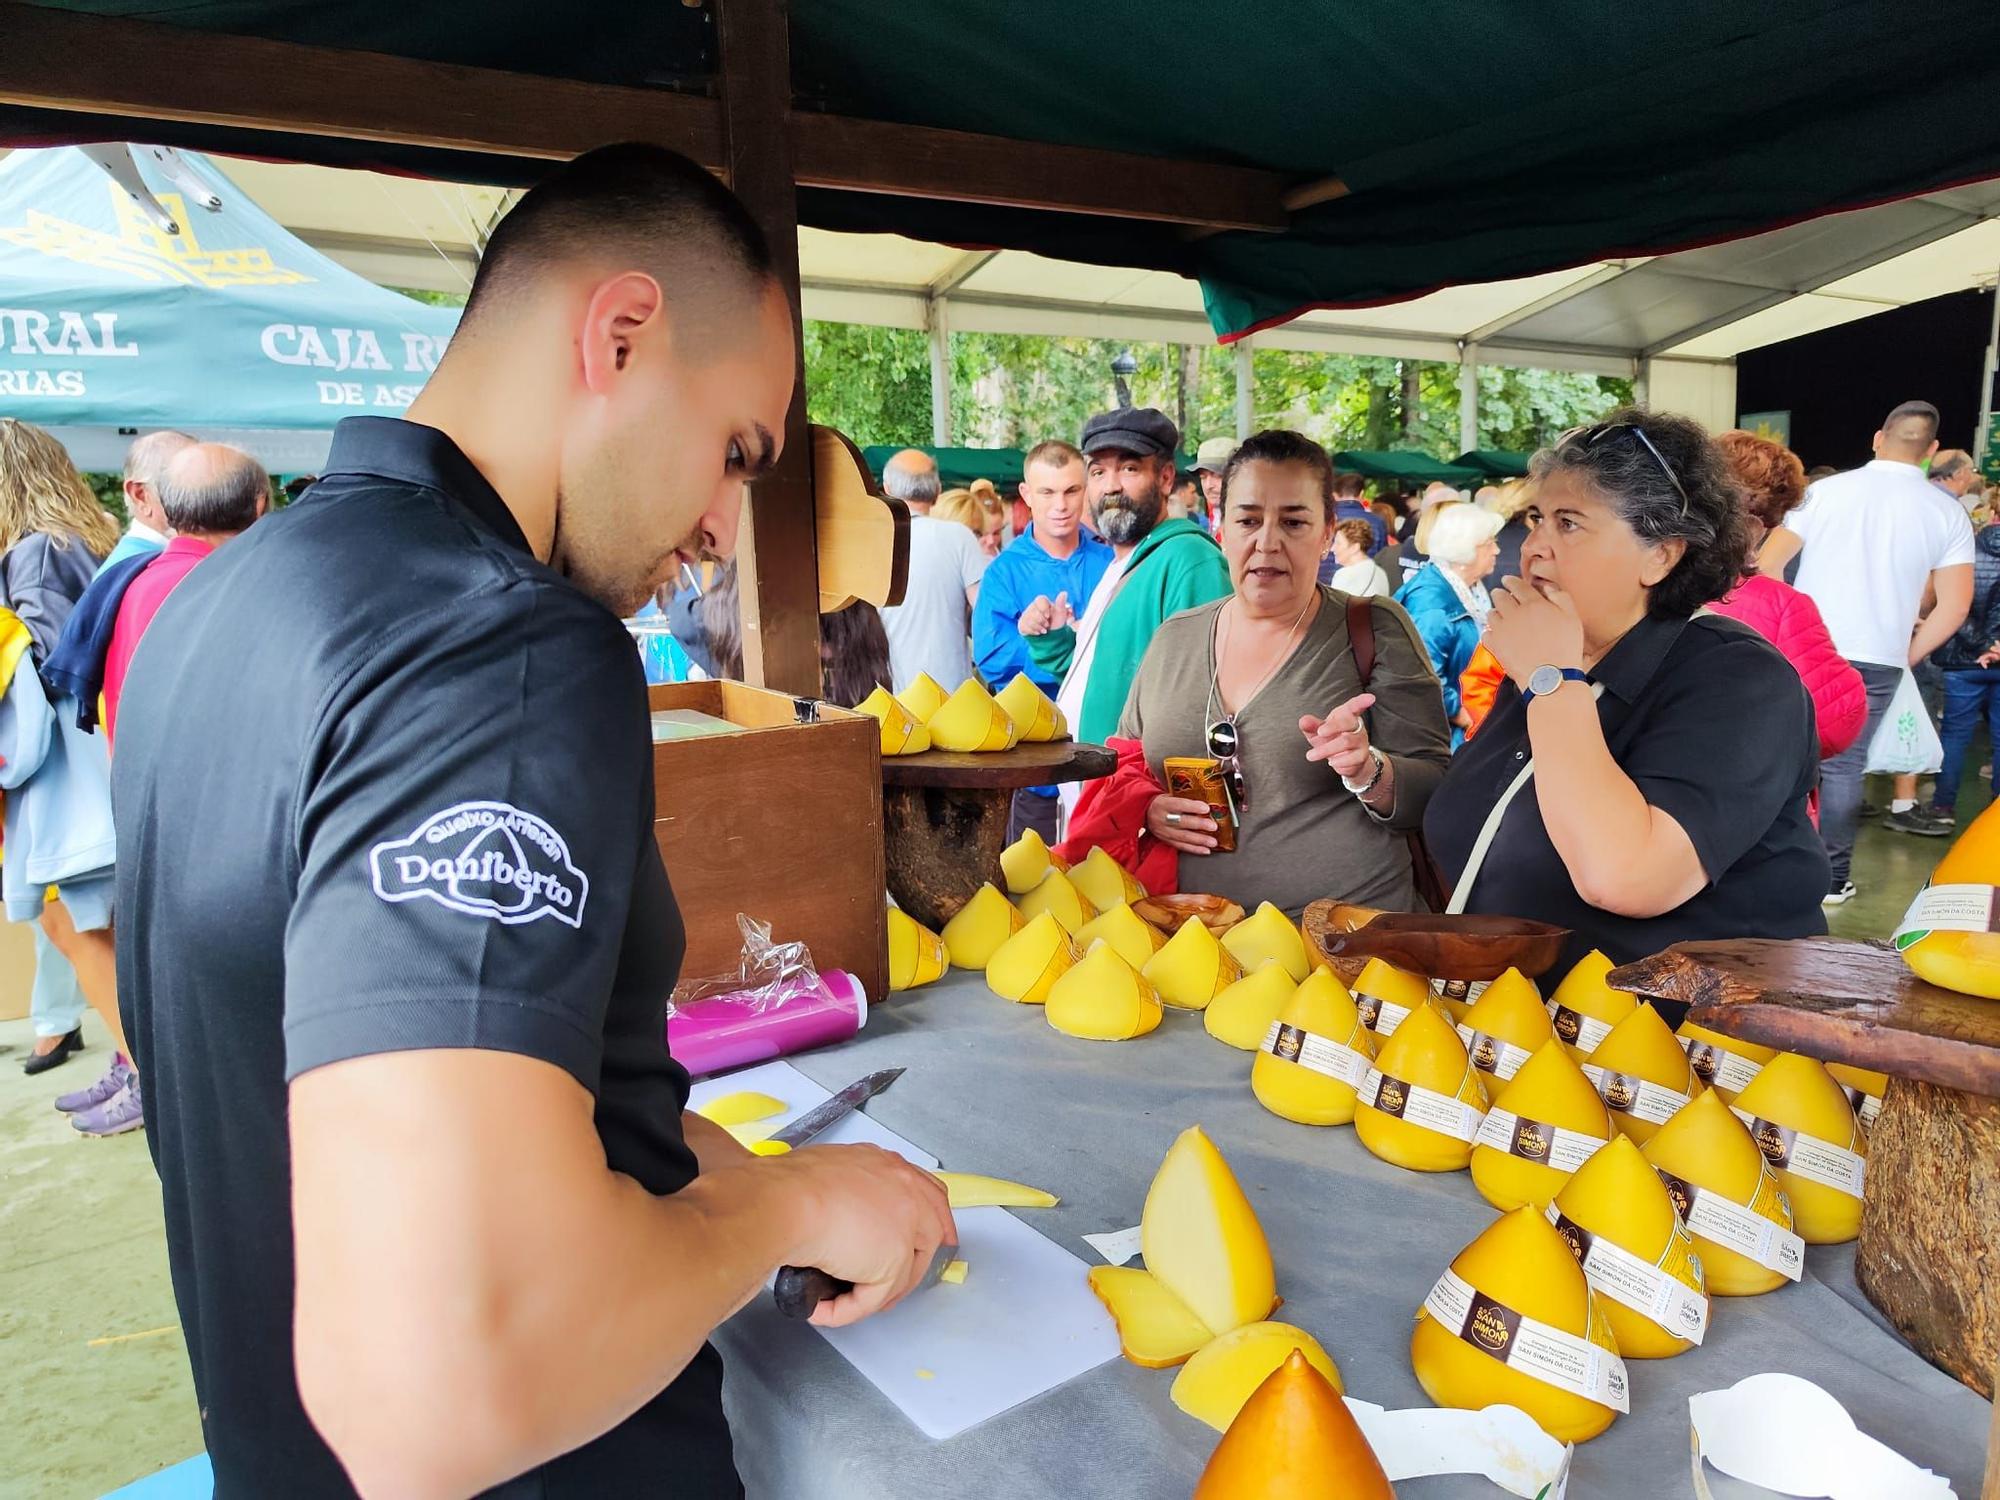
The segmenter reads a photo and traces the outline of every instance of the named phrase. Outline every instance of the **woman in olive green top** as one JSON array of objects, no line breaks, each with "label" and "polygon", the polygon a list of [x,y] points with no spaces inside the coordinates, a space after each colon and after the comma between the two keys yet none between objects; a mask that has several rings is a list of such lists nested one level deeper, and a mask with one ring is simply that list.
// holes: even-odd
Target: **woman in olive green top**
[{"label": "woman in olive green top", "polygon": [[1407,832],[1421,827],[1425,807],[1450,763],[1450,737],[1428,656],[1407,615],[1387,597],[1371,600],[1377,660],[1365,694],[1348,636],[1347,595],[1319,586],[1316,574],[1334,523],[1331,462],[1321,447],[1292,431],[1267,431],[1243,443],[1225,475],[1220,539],[1235,587],[1232,597],[1175,615],[1163,623],[1146,652],[1125,708],[1119,734],[1140,740],[1156,777],[1169,756],[1221,759],[1237,811],[1236,848],[1220,852],[1205,804],[1163,794],[1148,809],[1147,830],[1181,853],[1180,889],[1220,895],[1250,908],[1267,899],[1294,916],[1321,896],[1402,911],[1417,906]]}]

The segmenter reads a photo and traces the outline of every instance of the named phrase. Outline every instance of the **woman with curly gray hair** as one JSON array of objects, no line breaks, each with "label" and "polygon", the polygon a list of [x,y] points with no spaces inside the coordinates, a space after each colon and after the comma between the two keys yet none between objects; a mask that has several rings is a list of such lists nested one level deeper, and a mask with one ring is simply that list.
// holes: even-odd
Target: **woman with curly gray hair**
[{"label": "woman with curly gray hair", "polygon": [[1680,941],[1734,936],[1793,937],[1822,933],[1827,860],[1806,813],[1819,759],[1812,704],[1790,663],[1753,630],[1705,610],[1738,584],[1748,543],[1741,500],[1724,456],[1696,422],[1629,407],[1537,454],[1521,573],[1496,590],[1486,641],[1508,675],[1492,712],[1429,805],[1425,827],[1430,846],[1463,909],[1543,919],[1573,931],[1552,983],[1593,947],[1622,964]]}]

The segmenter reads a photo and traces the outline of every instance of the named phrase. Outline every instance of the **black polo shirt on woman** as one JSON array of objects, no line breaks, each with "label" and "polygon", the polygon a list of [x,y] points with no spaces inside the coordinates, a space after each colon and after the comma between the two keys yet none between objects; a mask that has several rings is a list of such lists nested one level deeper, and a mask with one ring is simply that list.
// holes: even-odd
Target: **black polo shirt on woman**
[{"label": "black polo shirt on woman", "polygon": [[[664,1050],[663,1011],[683,954],[683,930],[653,836],[650,737],[641,663],[618,619],[535,559],[501,498],[443,433],[408,422],[361,416],[340,423],[324,477],[298,502],[217,551],[168,599],[137,653],[123,700],[115,764],[119,996],[146,1094],[150,1146],[162,1181],[170,1265],[221,1500],[352,1495],[351,1485],[301,1407],[293,1366],[294,1277],[286,1093],[291,1078],[342,1059],[413,1049],[473,1047],[523,1054],[563,1068],[591,1093],[608,1165],[659,1195],[682,1189],[698,1169],[679,1127],[689,1080]],[[706,1347],[669,1388],[607,1434],[493,1491],[508,1498],[657,1494],[688,1500],[740,1495],[722,1406],[720,1357]]]},{"label": "black polo shirt on woman", "polygon": [[[1572,929],[1573,934],[1543,987],[1551,987],[1594,947],[1618,963],[1634,962],[1679,941],[1740,937],[1794,938],[1826,932],[1821,904],[1830,870],[1806,804],[1817,777],[1818,739],[1810,696],[1790,663],[1756,631],[1720,616],[1700,615],[1686,621],[1643,619],[1605,656],[1591,675],[1605,689],[1597,706],[1610,755],[1653,806],[1674,817],[1688,835],[1710,882],[1687,903],[1653,918],[1623,917],[1583,902],[1543,823],[1538,796],[1563,795],[1537,771],[1508,807],[1471,891],[1466,910],[1542,920]],[[1490,811],[1530,757],[1526,701],[1508,680],[1478,734],[1460,751],[1426,811],[1425,838],[1446,879],[1456,885]]]}]

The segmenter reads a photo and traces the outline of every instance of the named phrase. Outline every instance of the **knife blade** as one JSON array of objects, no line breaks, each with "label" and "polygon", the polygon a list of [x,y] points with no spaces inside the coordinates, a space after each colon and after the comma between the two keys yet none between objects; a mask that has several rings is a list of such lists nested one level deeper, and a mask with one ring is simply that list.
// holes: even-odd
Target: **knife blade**
[{"label": "knife blade", "polygon": [[[898,1067],[876,1072],[857,1080],[758,1144],[768,1147],[774,1144],[784,1152],[805,1144],[894,1083],[906,1070]],[[767,1150],[764,1154],[778,1154]]]},{"label": "knife blade", "polygon": [[[780,1313],[787,1318],[807,1319],[822,1301],[831,1300],[852,1290],[853,1284],[814,1268],[782,1266],[773,1284],[773,1299]],[[941,1244],[934,1254],[931,1264],[919,1282],[907,1295],[914,1296],[936,1285],[947,1267],[957,1255],[957,1245]]]}]

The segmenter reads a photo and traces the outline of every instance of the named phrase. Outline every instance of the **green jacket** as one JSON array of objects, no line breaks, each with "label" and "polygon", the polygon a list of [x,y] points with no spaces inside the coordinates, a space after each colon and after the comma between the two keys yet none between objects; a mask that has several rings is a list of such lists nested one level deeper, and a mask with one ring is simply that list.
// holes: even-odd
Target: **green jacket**
[{"label": "green jacket", "polygon": [[[1190,519],[1166,519],[1154,528],[1133,553],[1098,631],[1079,722],[1071,730],[1078,741],[1101,744],[1115,733],[1141,660],[1161,623],[1170,616],[1229,595],[1233,591],[1227,565],[1218,544]],[[1035,663],[1057,677],[1066,676],[1075,651],[1075,631],[1068,627],[1027,639]]]}]

